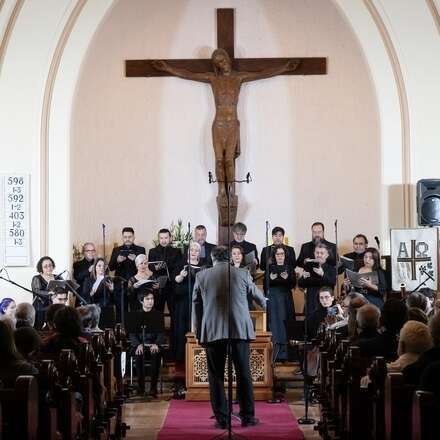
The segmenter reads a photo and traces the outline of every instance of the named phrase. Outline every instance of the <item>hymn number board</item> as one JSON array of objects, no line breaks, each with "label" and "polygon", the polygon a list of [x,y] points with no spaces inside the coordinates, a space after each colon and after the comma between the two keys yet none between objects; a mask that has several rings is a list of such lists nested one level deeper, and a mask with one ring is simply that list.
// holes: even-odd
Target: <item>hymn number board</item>
[{"label": "hymn number board", "polygon": [[1,174],[0,180],[0,266],[29,266],[30,262],[30,205],[29,182],[29,175],[21,174]]},{"label": "hymn number board", "polygon": [[391,236],[392,285],[393,290],[400,290],[400,284],[405,284],[407,292],[419,288],[429,288],[437,291],[438,263],[438,230],[435,228],[418,228],[416,229],[391,229]]}]

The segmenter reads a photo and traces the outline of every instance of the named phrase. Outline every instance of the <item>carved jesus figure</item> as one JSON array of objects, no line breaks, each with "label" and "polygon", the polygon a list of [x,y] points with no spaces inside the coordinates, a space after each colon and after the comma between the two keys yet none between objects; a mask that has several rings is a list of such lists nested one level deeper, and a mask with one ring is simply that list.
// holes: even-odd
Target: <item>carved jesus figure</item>
[{"label": "carved jesus figure", "polygon": [[[212,127],[212,139],[216,163],[216,176],[219,186],[218,203],[219,207],[225,207],[227,203],[227,183],[233,184],[235,180],[235,160],[240,153],[240,146],[239,123],[237,112],[237,106],[241,85],[245,82],[253,81],[278,75],[288,71],[293,71],[299,66],[300,61],[291,60],[281,66],[262,70],[257,72],[233,71],[231,60],[227,52],[222,49],[217,49],[212,53],[213,72],[196,73],[180,68],[174,68],[164,61],[152,61],[153,66],[158,70],[164,71],[180,78],[202,82],[210,83],[214,96],[216,111]],[[222,225],[228,225],[225,216],[220,214]],[[234,219],[229,219],[232,224]]]}]

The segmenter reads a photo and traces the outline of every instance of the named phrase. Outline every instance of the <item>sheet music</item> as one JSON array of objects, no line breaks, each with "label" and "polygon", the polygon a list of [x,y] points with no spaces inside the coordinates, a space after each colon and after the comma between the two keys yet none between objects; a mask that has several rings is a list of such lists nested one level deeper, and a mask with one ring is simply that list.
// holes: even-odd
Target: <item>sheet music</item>
[{"label": "sheet music", "polygon": [[377,272],[360,273],[352,271],[348,269],[346,271],[347,276],[354,287],[359,288],[363,288],[363,287],[360,281],[361,278],[367,279],[371,282],[376,285],[378,285],[378,276]]}]

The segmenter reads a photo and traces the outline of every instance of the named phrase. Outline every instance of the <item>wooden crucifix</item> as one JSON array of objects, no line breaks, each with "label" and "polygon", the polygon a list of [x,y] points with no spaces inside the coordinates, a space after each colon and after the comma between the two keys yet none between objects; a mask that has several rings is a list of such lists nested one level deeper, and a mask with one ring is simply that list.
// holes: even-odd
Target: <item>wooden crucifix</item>
[{"label": "wooden crucifix", "polygon": [[238,198],[235,192],[235,160],[240,153],[239,123],[237,109],[239,94],[242,83],[270,77],[277,75],[303,75],[326,74],[326,58],[234,58],[234,9],[217,9],[217,48],[213,53],[211,59],[138,60],[126,60],[126,77],[137,77],[176,76],[185,79],[210,83],[215,98],[216,113],[212,128],[212,137],[216,163],[216,179],[218,183],[218,191],[217,202],[219,217],[219,230],[223,226],[228,226],[227,199],[227,190],[231,189],[229,224],[235,223],[238,204]]}]

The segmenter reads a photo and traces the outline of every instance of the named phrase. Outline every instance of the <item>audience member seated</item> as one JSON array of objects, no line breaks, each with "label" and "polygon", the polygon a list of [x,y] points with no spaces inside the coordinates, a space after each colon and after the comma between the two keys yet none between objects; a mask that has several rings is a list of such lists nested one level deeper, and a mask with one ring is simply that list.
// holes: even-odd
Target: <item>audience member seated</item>
[{"label": "audience member seated", "polygon": [[[146,355],[150,357],[151,371],[151,378],[149,395],[154,398],[157,397],[157,386],[159,374],[161,358],[160,345],[165,343],[165,335],[162,333],[155,333],[145,332],[143,335],[141,329],[136,333],[130,333],[129,337],[133,350],[132,354],[135,356],[136,366],[136,370],[138,378],[138,394],[145,394],[145,373],[144,364]],[[154,305],[154,296],[152,292],[146,291],[142,298],[142,310],[136,313],[144,314],[159,315],[163,318],[163,313],[153,309]],[[148,350],[148,354],[144,352],[144,346]],[[149,345],[147,348],[145,344]]]},{"label": "audience member seated", "polygon": [[400,372],[407,366],[415,362],[419,359],[420,355],[432,347],[432,339],[427,325],[416,321],[407,321],[401,329],[398,347],[398,352],[399,358],[395,361],[387,364],[388,372]]},{"label": "audience member seated", "polygon": [[358,331],[358,335],[352,340],[351,344],[355,346],[361,346],[372,338],[376,338],[380,334],[378,333],[380,314],[380,310],[375,305],[371,304],[366,304],[362,306],[357,310],[356,319]]},{"label": "audience member seated", "polygon": [[424,324],[428,324],[428,318],[426,314],[422,309],[415,307],[409,307],[408,310],[408,319],[411,320],[423,323]]},{"label": "audience member seated", "polygon": [[5,387],[13,387],[17,377],[21,375],[33,375],[39,372],[30,364],[24,360],[17,350],[14,340],[13,328],[12,323],[9,319],[0,320],[0,380],[4,383]]},{"label": "audience member seated", "polygon": [[437,406],[440,405],[440,361],[436,361],[428,365],[425,370],[424,370],[420,379],[419,388],[424,391],[432,392],[434,395],[435,402]]},{"label": "audience member seated", "polygon": [[4,298],[0,303],[0,319],[6,318],[10,319],[13,323],[15,328],[15,322],[16,318],[15,317],[16,305],[15,301],[11,298]]},{"label": "audience member seated", "polygon": [[367,299],[363,295],[359,293],[353,292],[345,297],[344,300],[345,305],[348,307],[347,328],[347,336],[352,339],[356,337],[358,333],[357,323],[356,318],[357,314],[357,310],[364,305],[368,304]]},{"label": "audience member seated", "polygon": [[407,295],[406,300],[406,304],[408,308],[417,308],[421,310],[425,313],[427,312],[428,301],[427,300],[426,296],[421,293],[417,292],[414,292]]},{"label": "audience member seated", "polygon": [[34,354],[38,352],[42,344],[42,340],[38,332],[34,328],[27,326],[16,329],[14,333],[14,338],[17,350],[23,357],[27,362],[32,362]]},{"label": "audience member seated", "polygon": [[43,326],[43,330],[48,332],[50,333],[54,331],[54,320],[55,314],[66,306],[62,304],[51,304],[47,309],[45,315],[45,321]]},{"label": "audience member seated", "polygon": [[385,360],[389,362],[397,359],[398,340],[400,331],[404,324],[408,319],[407,309],[404,303],[397,299],[393,298],[385,302],[381,315],[382,331],[377,336],[361,341],[357,344],[360,348],[362,355],[370,357],[381,356],[385,358]]},{"label": "audience member seated", "polygon": [[72,349],[76,352],[82,342],[86,341],[81,335],[82,331],[80,318],[77,310],[69,306],[65,306],[57,311],[54,317],[54,332],[45,340],[40,350],[44,353],[59,353],[64,349]]},{"label": "audience member seated", "polygon": [[430,320],[428,326],[432,337],[433,347],[421,354],[418,360],[404,368],[402,371],[406,382],[411,384],[418,385],[422,374],[426,367],[432,363],[440,360],[440,315],[436,313]]},{"label": "audience member seated", "polygon": [[36,312],[34,307],[32,304],[24,302],[25,303],[18,303],[15,314],[16,322],[16,328],[27,327],[34,327],[35,323]]},{"label": "audience member seated", "polygon": [[96,304],[89,304],[84,306],[77,308],[81,320],[83,331],[82,336],[88,339],[92,337],[95,334],[104,332],[99,328],[99,324],[101,311],[100,307]]}]

